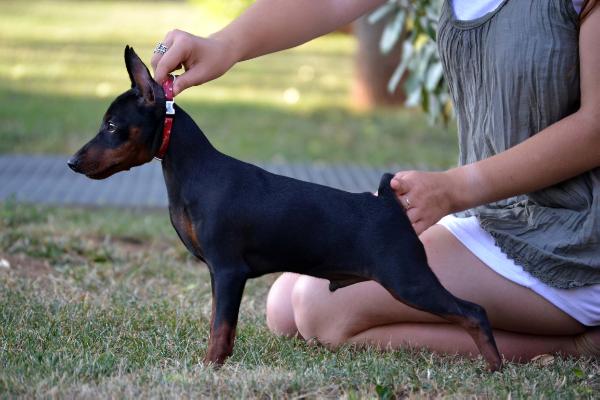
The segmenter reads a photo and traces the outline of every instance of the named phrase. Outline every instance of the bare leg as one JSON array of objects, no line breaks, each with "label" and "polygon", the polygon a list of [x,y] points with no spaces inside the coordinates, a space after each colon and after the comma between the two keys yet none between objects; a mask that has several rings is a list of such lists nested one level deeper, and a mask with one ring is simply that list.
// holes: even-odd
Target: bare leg
[{"label": "bare leg", "polygon": [[[403,323],[371,328],[348,339],[347,343],[366,344],[373,345],[381,349],[410,347],[419,348],[424,347],[441,354],[458,354],[476,358],[480,354],[471,337],[460,326],[443,323],[439,324]],[[525,362],[540,354],[556,354],[578,356],[579,354],[575,346],[573,336],[560,336],[556,335],[546,336],[517,333],[495,329],[494,334],[499,350],[506,360],[518,362]]]},{"label": "bare leg", "polygon": [[294,273],[284,273],[275,281],[270,290],[267,298],[266,311],[266,317],[267,325],[271,331],[279,335],[291,337],[298,335],[298,330],[294,318],[294,313],[292,303],[292,291],[297,280],[301,275]]},{"label": "bare leg", "polygon": [[[272,313],[269,318],[271,330],[293,332],[299,330],[304,338],[316,337],[321,342],[335,346],[344,343],[368,343],[383,347],[422,346],[441,353],[478,354],[472,341],[464,331],[430,314],[413,309],[398,302],[376,282],[364,282],[330,293],[326,281],[305,276],[283,274],[274,286],[280,285],[279,292],[285,296],[291,294],[291,302],[287,299],[286,318]],[[500,351],[508,359],[525,361],[538,354],[547,353],[579,354],[574,346],[574,337],[584,332],[584,327],[532,291],[507,280],[485,266],[444,228],[435,225],[422,235],[430,265],[444,286],[456,296],[479,304],[485,307],[495,332]],[[279,296],[270,294],[267,309],[272,312]]]}]

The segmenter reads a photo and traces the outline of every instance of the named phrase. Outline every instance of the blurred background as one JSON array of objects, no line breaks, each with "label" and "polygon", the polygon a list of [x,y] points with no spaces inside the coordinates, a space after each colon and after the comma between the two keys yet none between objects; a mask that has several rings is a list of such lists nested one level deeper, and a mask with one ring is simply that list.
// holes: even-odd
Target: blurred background
[{"label": "blurred background", "polygon": [[[422,168],[446,168],[455,164],[457,149],[455,127],[430,126],[421,111],[401,107],[402,92],[392,96],[385,94],[385,86],[391,72],[385,63],[396,66],[398,52],[382,57],[376,46],[382,29],[363,21],[291,50],[241,63],[220,79],[185,92],[176,99],[195,120],[218,149],[235,157],[249,161],[286,162],[347,163],[382,166],[398,165]],[[1,1],[0,28],[0,154],[71,154],[96,133],[103,113],[114,97],[128,88],[129,83],[123,60],[123,49],[126,44],[133,46],[145,62],[149,63],[153,48],[170,29],[177,28],[199,35],[207,35],[221,28],[252,2],[245,0],[135,1],[20,1]]]}]

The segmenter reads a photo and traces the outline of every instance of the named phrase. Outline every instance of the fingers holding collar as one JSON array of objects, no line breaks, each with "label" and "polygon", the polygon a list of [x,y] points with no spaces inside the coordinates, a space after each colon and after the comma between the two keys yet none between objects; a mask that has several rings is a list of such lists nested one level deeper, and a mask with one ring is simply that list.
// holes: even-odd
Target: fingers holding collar
[{"label": "fingers holding collar", "polygon": [[151,62],[152,67],[154,71],[154,77],[157,82],[161,84],[167,79],[168,74],[176,70],[181,69],[183,63],[185,60],[186,56],[185,44],[180,42],[184,32],[176,30],[168,32],[167,34],[161,43],[166,47],[166,51],[162,52],[154,52]]}]

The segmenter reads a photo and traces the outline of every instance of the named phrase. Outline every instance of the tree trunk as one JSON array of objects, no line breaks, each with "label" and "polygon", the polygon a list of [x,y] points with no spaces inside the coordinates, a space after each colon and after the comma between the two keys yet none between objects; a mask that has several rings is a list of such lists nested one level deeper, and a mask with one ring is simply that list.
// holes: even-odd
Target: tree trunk
[{"label": "tree trunk", "polygon": [[363,16],[354,22],[353,29],[358,42],[358,47],[355,57],[355,75],[352,92],[353,104],[360,109],[367,109],[380,105],[390,106],[404,103],[403,80],[398,86],[395,93],[390,93],[387,89],[388,82],[399,62],[401,57],[401,39],[390,53],[383,55],[380,50],[379,43],[383,29],[387,21],[387,17],[375,24],[370,24],[367,20],[367,16]]}]

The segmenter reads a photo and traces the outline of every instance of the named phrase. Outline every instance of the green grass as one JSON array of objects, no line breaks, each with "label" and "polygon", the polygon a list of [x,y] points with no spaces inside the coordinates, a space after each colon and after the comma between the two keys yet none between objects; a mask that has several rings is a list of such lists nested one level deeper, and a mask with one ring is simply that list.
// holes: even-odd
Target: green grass
[{"label": "green grass", "polygon": [[[443,168],[455,165],[457,150],[455,130],[428,126],[423,115],[415,110],[381,109],[370,112],[358,112],[351,106],[351,92],[355,43],[350,35],[332,34],[292,50],[241,63],[220,79],[185,92],[176,100],[189,112],[218,148],[231,155],[247,160],[349,162],[380,165],[395,164]],[[72,153],[96,133],[102,115],[113,97],[127,89],[129,84],[122,57],[125,44],[132,44],[145,61],[149,61],[153,47],[168,30],[176,27],[202,35],[209,34],[227,23],[243,2],[235,1],[228,7],[218,1],[172,2],[20,1],[2,1],[0,19],[0,93],[0,153]],[[297,102],[285,102],[286,90],[299,94]]]},{"label": "green grass", "polygon": [[594,398],[600,391],[600,364],[584,359],[553,359],[546,363],[508,364],[501,373],[486,373],[482,360],[471,361],[458,357],[440,357],[425,351],[397,351],[382,353],[372,349],[360,350],[348,346],[332,352],[297,340],[274,337],[266,328],[264,320],[265,297],[274,275],[254,280],[248,284],[243,301],[236,345],[232,358],[217,372],[200,364],[205,351],[210,315],[210,285],[206,267],[190,258],[170,226],[166,214],[134,211],[46,208],[18,205],[10,202],[0,205],[0,258],[10,261],[10,269],[0,267],[0,397],[117,398],[147,397],[294,398],[392,398],[396,397],[511,398]]}]

